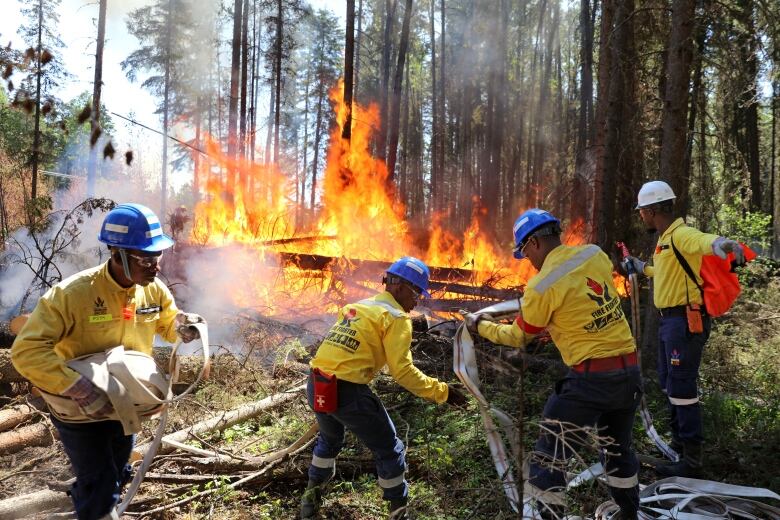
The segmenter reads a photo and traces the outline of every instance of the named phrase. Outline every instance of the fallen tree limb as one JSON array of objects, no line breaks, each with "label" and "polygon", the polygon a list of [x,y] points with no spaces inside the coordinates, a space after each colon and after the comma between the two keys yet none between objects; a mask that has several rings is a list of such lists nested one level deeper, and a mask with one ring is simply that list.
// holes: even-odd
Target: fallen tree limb
[{"label": "fallen tree limb", "polygon": [[72,503],[70,498],[64,493],[47,489],[32,493],[9,498],[0,502],[0,520],[13,520],[25,518],[42,511],[56,509],[61,511],[72,509]]},{"label": "fallen tree limb", "polygon": [[[290,451],[301,439],[297,441],[287,449],[281,451],[286,453],[281,457],[265,465],[263,469],[252,473],[241,479],[226,486],[231,489],[235,489],[243,485],[259,478],[271,472],[274,467],[284,461],[286,457],[294,454],[306,448],[313,440],[311,437],[308,441],[297,447],[297,449]],[[139,516],[153,515],[172,508],[179,507],[194,500],[199,499],[212,494],[224,492],[222,485],[214,488],[198,492],[192,495],[169,504],[163,505],[148,511],[133,513],[125,513],[126,515]]]},{"label": "fallen tree limb", "polygon": [[48,422],[40,422],[13,430],[0,433],[0,455],[6,455],[18,452],[27,447],[32,446],[48,446],[52,444],[54,437],[52,432],[50,431]]},{"label": "fallen tree limb", "polygon": [[[266,411],[293,400],[299,396],[301,391],[305,390],[307,385],[303,384],[290,389],[267,397],[259,401],[248,403],[211,419],[206,420],[165,436],[159,450],[160,454],[173,452],[175,448],[165,443],[170,440],[181,443],[187,440],[193,435],[199,435],[224,429],[255,417]],[[134,451],[137,455],[144,456],[150,444],[148,443],[136,447]]]}]

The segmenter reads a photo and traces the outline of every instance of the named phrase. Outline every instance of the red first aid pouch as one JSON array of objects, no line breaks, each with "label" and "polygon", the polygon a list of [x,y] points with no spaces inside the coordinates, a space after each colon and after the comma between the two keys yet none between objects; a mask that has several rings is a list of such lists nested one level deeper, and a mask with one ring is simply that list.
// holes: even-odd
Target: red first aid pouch
[{"label": "red first aid pouch", "polygon": [[335,375],[330,375],[315,367],[312,371],[312,375],[314,382],[314,399],[313,408],[315,412],[330,413],[335,412],[338,406],[338,400],[337,379]]}]

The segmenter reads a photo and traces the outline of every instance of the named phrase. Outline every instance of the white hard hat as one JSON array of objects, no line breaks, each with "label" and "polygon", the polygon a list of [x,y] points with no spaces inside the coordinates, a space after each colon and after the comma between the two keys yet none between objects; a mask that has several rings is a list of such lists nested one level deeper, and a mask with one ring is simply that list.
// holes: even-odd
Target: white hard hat
[{"label": "white hard hat", "polygon": [[660,181],[651,181],[644,184],[639,191],[638,196],[638,203],[636,209],[642,208],[661,202],[675,199],[676,197],[671,187],[666,182]]}]

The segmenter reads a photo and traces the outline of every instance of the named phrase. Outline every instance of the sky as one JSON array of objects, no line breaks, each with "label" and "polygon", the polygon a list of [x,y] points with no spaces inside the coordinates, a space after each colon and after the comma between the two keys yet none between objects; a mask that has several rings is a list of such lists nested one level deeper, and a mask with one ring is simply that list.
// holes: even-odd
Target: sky
[{"label": "sky", "polygon": [[[152,0],[108,0],[107,7],[106,38],[104,53],[102,102],[108,110],[126,116],[132,113],[135,120],[154,129],[161,130],[161,118],[154,113],[157,100],[140,85],[144,77],[133,83],[128,80],[120,64],[139,44],[135,37],[128,34],[125,21],[129,12],[137,8],[150,4]],[[86,91],[92,93],[94,74],[94,55],[98,10],[98,0],[62,0],[59,10],[60,36],[66,48],[61,50],[65,67],[73,76],[60,87],[54,94],[64,101],[71,100]],[[27,46],[17,32],[24,20],[21,10],[23,4],[18,0],[1,0],[4,14],[0,17],[0,41],[4,46],[10,42],[13,48],[24,50]],[[114,136],[116,148],[122,150],[130,146],[130,125],[112,115],[116,128]],[[307,0],[315,8],[326,8],[337,14],[344,24],[345,1],[341,0]],[[133,129],[152,148],[160,146],[160,138],[152,132],[137,127]]]}]

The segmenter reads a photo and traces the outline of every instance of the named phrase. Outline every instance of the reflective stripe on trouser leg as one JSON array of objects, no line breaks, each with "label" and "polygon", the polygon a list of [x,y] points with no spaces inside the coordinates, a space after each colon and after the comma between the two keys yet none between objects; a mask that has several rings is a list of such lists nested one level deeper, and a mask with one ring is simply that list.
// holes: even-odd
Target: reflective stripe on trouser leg
[{"label": "reflective stripe on trouser leg", "polygon": [[405,473],[401,473],[401,474],[395,477],[391,478],[386,478],[378,477],[378,485],[384,489],[391,489],[404,484],[405,482]]},{"label": "reflective stripe on trouser leg", "polygon": [[330,469],[335,468],[335,464],[336,460],[335,458],[323,458],[316,455],[313,455],[311,464],[317,468],[326,469]]}]

